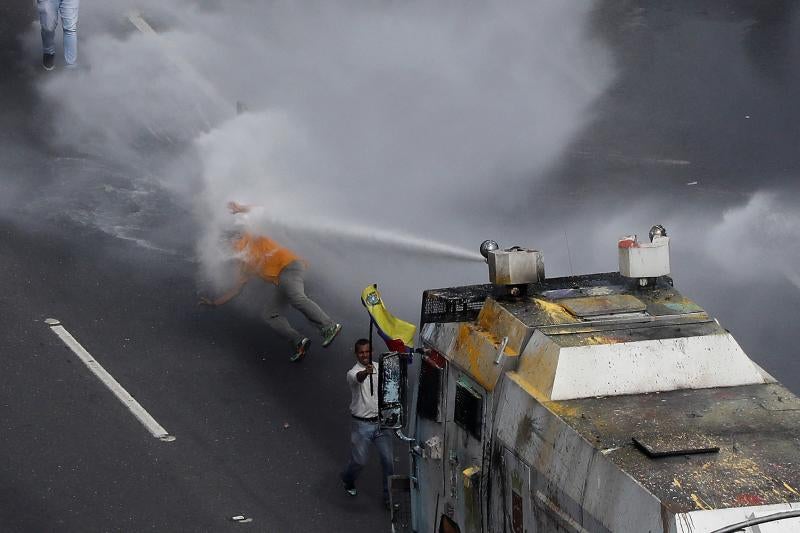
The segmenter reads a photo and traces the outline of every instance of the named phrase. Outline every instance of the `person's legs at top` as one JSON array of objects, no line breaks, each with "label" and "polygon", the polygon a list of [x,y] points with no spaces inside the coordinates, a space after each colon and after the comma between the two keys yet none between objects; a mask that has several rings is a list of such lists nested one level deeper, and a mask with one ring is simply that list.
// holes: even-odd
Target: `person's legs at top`
[{"label": "person's legs at top", "polygon": [[340,476],[344,484],[346,490],[351,496],[356,496],[355,482],[367,461],[368,457],[368,449],[373,433],[373,424],[368,422],[354,419],[351,432],[351,455],[350,460],[347,466]]},{"label": "person's legs at top", "polygon": [[42,43],[43,59],[43,65],[45,69],[50,70],[53,68],[53,60],[55,52],[55,32],[58,22],[58,8],[59,0],[37,0],[37,6],[40,22]]},{"label": "person's legs at top", "polygon": [[393,439],[389,432],[383,431],[377,426],[373,434],[373,441],[378,451],[382,468],[383,494],[384,502],[389,503],[389,496],[388,477],[394,474]]},{"label": "person's legs at top", "polygon": [[79,4],[79,0],[60,0],[59,12],[62,22],[64,41],[64,55],[67,68],[76,66],[78,51],[77,35]]}]

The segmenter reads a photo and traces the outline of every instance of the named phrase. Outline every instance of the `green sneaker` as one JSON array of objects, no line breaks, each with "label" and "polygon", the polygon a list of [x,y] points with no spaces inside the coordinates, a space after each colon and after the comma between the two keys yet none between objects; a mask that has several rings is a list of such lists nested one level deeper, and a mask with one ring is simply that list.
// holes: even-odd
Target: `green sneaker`
[{"label": "green sneaker", "polygon": [[323,329],[322,332],[323,337],[322,346],[326,347],[332,343],[332,342],[342,329],[342,325],[337,323]]},{"label": "green sneaker", "polygon": [[308,352],[310,345],[310,341],[308,338],[304,338],[297,344],[295,353],[290,357],[290,362],[298,362],[302,360]]}]

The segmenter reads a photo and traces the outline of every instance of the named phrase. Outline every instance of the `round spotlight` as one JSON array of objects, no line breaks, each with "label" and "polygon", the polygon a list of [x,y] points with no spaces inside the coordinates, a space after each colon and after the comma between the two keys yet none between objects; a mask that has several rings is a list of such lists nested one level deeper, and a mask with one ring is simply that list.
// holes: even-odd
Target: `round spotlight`
[{"label": "round spotlight", "polygon": [[488,259],[488,252],[499,249],[499,244],[495,241],[490,239],[484,241],[480,246],[480,253],[484,258]]},{"label": "round spotlight", "polygon": [[649,234],[650,241],[653,242],[654,238],[658,236],[659,237],[666,237],[667,235],[666,229],[662,225],[658,224],[651,227]]}]

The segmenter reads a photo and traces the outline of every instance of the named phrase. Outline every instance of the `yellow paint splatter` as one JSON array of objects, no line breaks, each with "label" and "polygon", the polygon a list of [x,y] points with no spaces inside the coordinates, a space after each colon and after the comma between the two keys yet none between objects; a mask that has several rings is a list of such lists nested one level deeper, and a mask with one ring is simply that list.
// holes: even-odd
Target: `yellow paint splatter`
[{"label": "yellow paint splatter", "polygon": [[691,497],[691,498],[695,504],[698,509],[703,510],[710,510],[714,508],[710,506],[710,505],[703,501],[697,494],[693,493],[692,492]]},{"label": "yellow paint splatter", "polygon": [[547,314],[549,324],[554,324],[575,323],[579,321],[578,319],[568,312],[565,308],[558,304],[537,298],[532,298],[533,301],[541,310]]},{"label": "yellow paint splatter", "polygon": [[482,367],[480,359],[480,349],[476,342],[478,336],[472,337],[476,329],[468,324],[463,324],[459,331],[453,351],[456,359],[462,363],[466,363],[466,369],[472,377],[484,387],[487,381],[482,371]]},{"label": "yellow paint splatter", "polygon": [[629,339],[622,338],[617,336],[597,334],[591,334],[591,335],[579,337],[576,337],[577,345],[586,345],[590,346],[595,345],[600,345],[617,344],[627,342]]},{"label": "yellow paint splatter", "polygon": [[557,401],[548,401],[543,404],[554,414],[561,417],[577,417],[580,413],[579,409],[572,406],[568,406],[561,402]]},{"label": "yellow paint splatter", "polygon": [[797,496],[800,496],[800,493],[795,489],[785,482],[783,482],[784,487],[792,493]]},{"label": "yellow paint splatter", "polygon": [[680,481],[676,478],[673,479],[673,484],[676,488],[681,489],[682,487]]}]

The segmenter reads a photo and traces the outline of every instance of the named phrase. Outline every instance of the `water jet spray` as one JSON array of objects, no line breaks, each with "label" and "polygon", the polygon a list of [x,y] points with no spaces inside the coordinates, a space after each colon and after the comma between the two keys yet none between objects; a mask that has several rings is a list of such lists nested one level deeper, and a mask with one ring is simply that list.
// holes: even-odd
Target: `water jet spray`
[{"label": "water jet spray", "polygon": [[257,226],[277,227],[292,232],[298,232],[319,237],[334,238],[356,241],[362,244],[391,249],[395,251],[473,262],[483,262],[484,258],[480,254],[468,249],[434,240],[417,237],[403,232],[340,222],[324,218],[315,218],[277,217],[265,213]]}]

